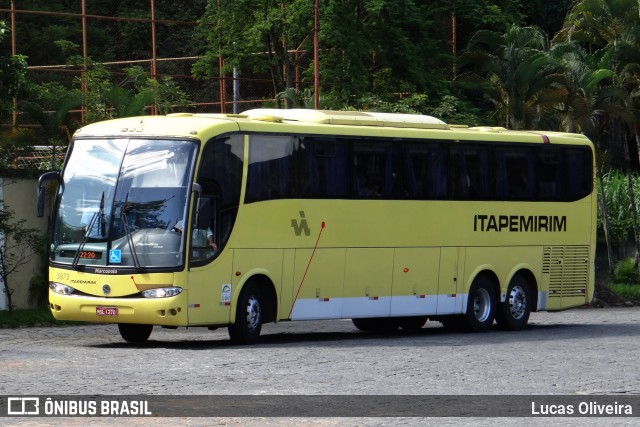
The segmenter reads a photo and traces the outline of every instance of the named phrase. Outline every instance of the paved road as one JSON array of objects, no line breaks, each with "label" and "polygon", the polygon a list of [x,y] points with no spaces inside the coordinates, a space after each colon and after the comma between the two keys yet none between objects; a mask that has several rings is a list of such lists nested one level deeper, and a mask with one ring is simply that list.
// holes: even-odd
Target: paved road
[{"label": "paved road", "polygon": [[[559,313],[533,313],[528,329],[517,332],[492,331],[484,334],[464,334],[448,332],[432,321],[419,332],[384,336],[358,332],[349,321],[289,322],[265,326],[261,343],[249,347],[229,345],[226,329],[211,331],[201,328],[170,330],[155,328],[148,344],[141,346],[124,344],[114,324],[53,328],[0,329],[0,395],[86,395],[107,394],[125,395],[148,394],[164,395],[259,394],[309,395],[356,394],[484,395],[488,394],[547,395],[640,395],[640,372],[638,361],[640,350],[640,308],[618,308],[613,309],[577,309]],[[340,419],[338,424],[357,425],[415,425],[416,419]],[[279,425],[282,419],[234,419],[217,420],[220,425]],[[212,424],[200,418],[181,419],[180,424],[199,425]],[[438,424],[462,425],[470,419],[439,419]],[[309,425],[337,425],[330,420],[309,419]]]}]

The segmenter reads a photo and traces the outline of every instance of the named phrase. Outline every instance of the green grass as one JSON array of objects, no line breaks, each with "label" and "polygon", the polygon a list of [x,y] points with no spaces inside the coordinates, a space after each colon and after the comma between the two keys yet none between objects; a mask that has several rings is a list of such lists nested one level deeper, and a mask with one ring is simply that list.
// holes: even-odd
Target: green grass
[{"label": "green grass", "polygon": [[14,309],[12,313],[7,310],[0,311],[0,328],[12,328],[38,326],[56,326],[74,324],[81,324],[77,322],[63,322],[55,320],[48,308],[41,308],[39,309]]},{"label": "green grass", "polygon": [[640,285],[634,284],[621,284],[615,283],[613,284],[609,284],[608,287],[610,290],[622,298],[629,300],[636,303],[640,303]]}]

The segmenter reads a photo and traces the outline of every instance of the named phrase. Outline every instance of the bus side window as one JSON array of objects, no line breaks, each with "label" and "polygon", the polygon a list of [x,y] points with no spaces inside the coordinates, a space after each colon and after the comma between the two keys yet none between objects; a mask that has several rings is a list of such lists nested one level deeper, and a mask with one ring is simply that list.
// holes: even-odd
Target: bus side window
[{"label": "bus side window", "polygon": [[403,177],[403,195],[408,198],[425,200],[446,198],[447,192],[447,166],[442,147],[436,144],[415,142],[408,142],[403,144],[402,149],[403,168],[404,172]]},{"label": "bus side window", "polygon": [[591,160],[590,151],[586,149],[568,149],[566,153],[565,163],[566,197],[571,200],[576,200],[586,196],[591,192],[592,186],[592,179],[587,171],[591,170]]},{"label": "bus side window", "polygon": [[450,154],[451,162],[450,162],[453,166],[450,170],[450,175],[449,179],[451,192],[451,198],[455,200],[464,200],[469,198],[471,193],[472,180],[470,175],[470,171],[468,166],[466,157],[463,149],[453,149]]},{"label": "bus side window", "polygon": [[247,197],[247,201],[251,202],[265,200],[287,198],[291,196],[292,187],[291,182],[291,161],[297,141],[297,137],[274,135],[251,135],[250,140],[249,165]]},{"label": "bus side window", "polygon": [[495,194],[497,200],[503,200],[507,199],[508,193],[508,171],[507,167],[506,154],[503,150],[499,149],[496,153],[496,177]]},{"label": "bus side window", "polygon": [[560,152],[557,148],[553,147],[542,146],[538,153],[538,177],[539,181],[538,198],[542,200],[557,200],[560,194],[560,190],[558,185],[560,177]]},{"label": "bus side window", "polygon": [[533,167],[529,160],[528,151],[520,149],[512,148],[508,150],[506,158],[507,178],[507,198],[510,200],[532,199],[532,192],[530,186],[532,186],[535,178]]},{"label": "bus side window", "polygon": [[311,138],[300,138],[297,148],[294,152],[292,162],[292,192],[295,197],[300,197],[319,196],[321,185],[320,179],[319,164],[315,150],[316,148],[316,141]]},{"label": "bus side window", "polygon": [[391,197],[396,177],[393,170],[393,152],[391,142],[386,141],[355,141],[353,145],[353,168],[354,172],[353,179],[354,192],[357,198],[368,198]]},{"label": "bus side window", "polygon": [[422,188],[418,188],[419,186],[418,180],[416,177],[416,167],[414,166],[414,162],[410,152],[405,149],[402,154],[403,168],[404,172],[403,177],[403,183],[404,185],[401,193],[408,198],[413,199],[418,198],[418,196],[422,196]]},{"label": "bus side window", "polygon": [[475,178],[476,182],[476,197],[479,199],[486,200],[493,197],[492,190],[493,186],[491,184],[493,170],[492,163],[493,158],[492,153],[485,150],[478,150],[477,157],[475,162],[476,166],[476,174]]},{"label": "bus side window", "polygon": [[471,144],[465,143],[457,147],[451,149],[450,159],[451,171],[450,169],[451,198],[457,200],[490,200],[496,197],[496,176],[496,168],[493,151],[487,149],[487,147],[477,144]]},{"label": "bus side window", "polygon": [[347,180],[348,176],[347,147],[345,141],[331,137],[299,137],[299,143],[297,149],[294,153],[294,171],[292,175],[292,187],[296,190],[292,191],[292,197],[345,197],[348,193]]},{"label": "bus side window", "polygon": [[240,198],[240,191],[242,175],[242,166],[244,139],[244,134],[232,134],[212,139],[206,143],[203,153],[197,180],[202,189],[201,198],[203,202],[208,200],[211,205],[208,216],[202,209],[197,225],[204,226],[208,225],[212,232],[217,249],[215,253],[200,251],[199,257],[192,258],[193,262],[200,263],[212,259],[212,255],[216,255],[222,251],[230,236],[237,214]]},{"label": "bus side window", "polygon": [[344,140],[337,139],[333,141],[318,141],[320,145],[317,146],[316,157],[319,167],[320,178],[323,185],[320,186],[321,196],[332,197],[346,197],[348,194],[348,147]]},{"label": "bus side window", "polygon": [[429,150],[427,159],[428,175],[429,179],[427,185],[427,193],[430,198],[437,199],[445,198],[447,194],[447,168],[446,157],[442,148],[443,147],[435,147]]}]

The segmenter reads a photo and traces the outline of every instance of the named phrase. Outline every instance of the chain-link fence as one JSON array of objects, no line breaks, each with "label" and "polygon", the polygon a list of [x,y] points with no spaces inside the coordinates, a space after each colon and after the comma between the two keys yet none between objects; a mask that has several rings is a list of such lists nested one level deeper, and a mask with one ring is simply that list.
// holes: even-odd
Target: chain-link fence
[{"label": "chain-link fence", "polygon": [[66,147],[38,146],[34,146],[32,152],[27,156],[17,157],[13,162],[12,166],[14,169],[37,170],[43,171],[46,170],[58,170],[60,169],[66,153]]}]

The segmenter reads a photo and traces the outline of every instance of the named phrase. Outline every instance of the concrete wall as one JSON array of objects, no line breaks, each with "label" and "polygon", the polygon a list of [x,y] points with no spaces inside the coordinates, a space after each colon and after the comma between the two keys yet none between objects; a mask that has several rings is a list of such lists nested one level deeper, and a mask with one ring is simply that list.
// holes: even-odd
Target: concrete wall
[{"label": "concrete wall", "polygon": [[[14,220],[25,219],[25,227],[39,229],[44,236],[47,230],[48,216],[48,206],[43,218],[36,218],[36,207],[37,179],[11,178],[0,178],[0,199],[2,203],[0,209],[10,209],[14,214]],[[35,254],[31,261],[27,264],[22,266],[8,278],[9,286],[13,290],[12,303],[16,308],[29,308],[29,283],[32,277],[40,271],[40,258]],[[0,310],[8,309],[5,292],[0,292]],[[0,244],[5,246],[4,236],[0,236]],[[5,288],[0,281],[1,289]]]}]

